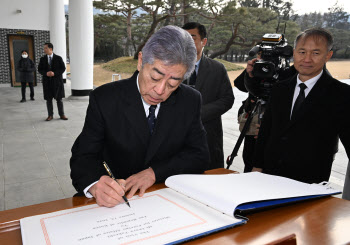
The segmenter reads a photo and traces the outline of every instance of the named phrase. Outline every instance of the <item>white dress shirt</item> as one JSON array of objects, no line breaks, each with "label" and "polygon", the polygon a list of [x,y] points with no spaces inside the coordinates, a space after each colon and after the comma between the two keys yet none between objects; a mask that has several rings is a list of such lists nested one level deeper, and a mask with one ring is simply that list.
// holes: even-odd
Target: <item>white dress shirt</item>
[{"label": "white dress shirt", "polygon": [[[147,118],[149,114],[149,109],[151,105],[147,103],[146,103],[142,96],[141,97],[143,104],[146,115]],[[158,113],[160,108],[160,103],[158,104],[157,105],[155,112],[155,117],[157,118]],[[138,79],[138,75],[137,78],[137,86],[139,93],[140,91]]]},{"label": "white dress shirt", "polygon": [[50,56],[51,58],[51,63],[53,58],[53,52],[51,55],[47,55],[49,65],[50,63]]},{"label": "white dress shirt", "polygon": [[297,76],[297,83],[295,88],[294,93],[293,99],[292,106],[290,114],[290,118],[291,118],[293,109],[294,107],[295,102],[299,94],[300,90],[299,84],[303,83],[308,87],[304,90],[305,94],[305,99],[309,93],[319,79],[322,75],[323,73],[323,69],[318,75],[304,82],[302,82],[299,78],[299,73]]},{"label": "white dress shirt", "polygon": [[[87,191],[92,187],[92,186],[98,182],[99,181],[95,181],[95,182],[88,186],[83,190],[84,193],[87,198],[91,198],[93,197],[90,192]],[[149,113],[149,109],[151,105],[145,102],[143,98],[140,93],[143,104],[146,116],[146,118],[148,117]],[[155,117],[157,118],[158,113],[160,108],[160,103],[158,103],[155,112]],[[139,93],[140,91],[138,79],[138,75],[137,78],[137,86]]]}]

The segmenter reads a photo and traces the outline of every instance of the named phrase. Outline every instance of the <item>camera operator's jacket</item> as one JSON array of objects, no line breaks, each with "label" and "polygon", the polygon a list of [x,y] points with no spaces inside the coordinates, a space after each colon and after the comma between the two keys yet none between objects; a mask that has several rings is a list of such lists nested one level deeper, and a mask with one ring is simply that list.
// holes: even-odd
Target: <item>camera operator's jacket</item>
[{"label": "camera operator's jacket", "polygon": [[296,86],[296,75],[289,80],[278,83],[273,87],[272,93],[263,118],[262,123],[258,137],[254,159],[254,167],[262,168],[265,173],[282,176],[309,183],[317,183],[329,180],[334,155],[337,150],[338,139],[340,138],[345,148],[348,158],[350,154],[350,86],[335,79],[324,71],[322,75],[305,99],[295,118],[290,120],[291,109],[295,86]]}]

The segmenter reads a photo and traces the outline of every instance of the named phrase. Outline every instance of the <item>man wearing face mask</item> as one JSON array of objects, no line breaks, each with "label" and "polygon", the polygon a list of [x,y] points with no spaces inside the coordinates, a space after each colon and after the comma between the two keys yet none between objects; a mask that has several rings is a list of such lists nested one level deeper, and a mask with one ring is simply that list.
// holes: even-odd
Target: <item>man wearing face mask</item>
[{"label": "man wearing face mask", "polygon": [[34,78],[35,65],[34,62],[29,58],[28,57],[28,52],[24,49],[21,53],[22,58],[20,59],[18,63],[17,68],[20,73],[20,80],[21,84],[22,100],[19,102],[26,102],[26,90],[27,82],[30,89],[30,99],[35,101],[34,96],[34,86],[33,88]]},{"label": "man wearing face mask", "polygon": [[53,45],[50,43],[45,43],[44,48],[45,56],[41,57],[40,62],[38,68],[39,73],[43,76],[43,86],[44,98],[47,104],[48,116],[46,121],[51,121],[53,118],[53,105],[52,100],[55,99],[57,103],[58,112],[61,120],[68,120],[64,113],[64,109],[62,100],[65,96],[63,80],[62,74],[63,74],[66,68],[64,63],[62,57],[57,55],[53,53]]},{"label": "man wearing face mask", "polygon": [[191,34],[195,44],[197,53],[197,59],[195,69],[190,78],[186,79],[183,83],[190,85],[201,93],[202,97],[202,107],[201,118],[205,129],[207,133],[207,139],[210,155],[210,160],[209,169],[221,168],[224,167],[223,138],[223,133],[221,116],[231,108],[234,102],[234,97],[232,87],[226,70],[223,64],[207,57],[203,54],[203,50],[207,42],[207,35],[205,26],[195,22],[190,22],[181,27]]},{"label": "man wearing face mask", "polygon": [[[201,97],[199,92],[180,83],[189,76],[194,69],[196,58],[196,48],[190,35],[181,28],[173,26],[167,26],[154,33],[139,54],[137,70],[131,78],[101,86],[90,93],[90,99],[84,126],[82,132],[76,140],[72,148],[72,156],[70,161],[72,182],[79,194],[95,198],[98,205],[112,207],[123,201],[122,196],[128,191],[127,198],[131,198],[138,190],[141,197],[155,182],[162,182],[169,176],[179,174],[201,173],[208,168],[209,154],[205,136],[205,132],[200,118],[201,104]],[[103,166],[104,161],[108,164],[112,172],[118,180],[119,184],[108,176]]]}]

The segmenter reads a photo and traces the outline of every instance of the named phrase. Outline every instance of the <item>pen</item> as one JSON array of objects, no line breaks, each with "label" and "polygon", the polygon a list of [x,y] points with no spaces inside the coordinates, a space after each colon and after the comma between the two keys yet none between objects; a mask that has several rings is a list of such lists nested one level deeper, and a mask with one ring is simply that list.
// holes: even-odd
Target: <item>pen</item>
[{"label": "pen", "polygon": [[[119,184],[117,180],[114,176],[110,169],[105,161],[104,160],[103,164],[110,177],[114,180]],[[130,205],[128,201],[128,200],[125,195],[123,196],[122,197],[126,204],[130,207]]]}]

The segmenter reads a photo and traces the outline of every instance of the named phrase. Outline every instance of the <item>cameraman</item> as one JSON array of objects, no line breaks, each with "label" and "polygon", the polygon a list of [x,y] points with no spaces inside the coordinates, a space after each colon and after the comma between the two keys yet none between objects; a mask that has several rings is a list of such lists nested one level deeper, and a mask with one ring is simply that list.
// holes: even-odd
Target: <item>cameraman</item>
[{"label": "cameraman", "polygon": [[[253,118],[250,126],[245,136],[243,150],[243,160],[245,165],[244,172],[251,172],[253,167],[253,157],[255,149],[256,140],[259,128],[258,119],[257,113]],[[248,61],[246,69],[234,80],[234,86],[238,88],[241,92],[249,92],[245,86],[245,83],[252,83],[257,84],[262,80],[254,77],[252,73],[255,62],[260,59],[260,53],[258,53],[256,58]],[[257,99],[255,96],[250,93],[248,93],[248,97],[246,100],[242,101],[242,105],[239,109],[238,114],[238,122],[240,125],[240,132],[243,128],[248,116],[251,112],[255,106]],[[285,70],[280,72],[279,77],[282,81],[283,80],[297,73],[293,65],[292,66]]]}]

